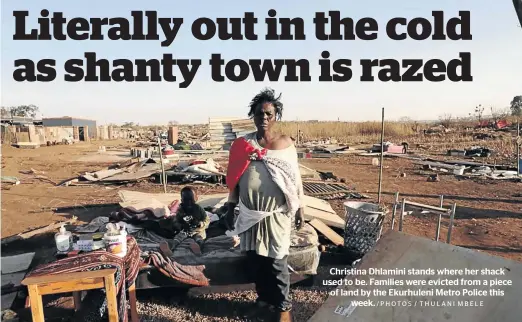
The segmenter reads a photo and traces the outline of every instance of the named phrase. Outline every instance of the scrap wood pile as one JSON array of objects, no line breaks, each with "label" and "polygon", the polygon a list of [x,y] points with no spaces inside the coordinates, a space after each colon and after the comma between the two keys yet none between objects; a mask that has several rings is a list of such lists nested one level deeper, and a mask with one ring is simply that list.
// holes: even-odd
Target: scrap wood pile
[{"label": "scrap wood pile", "polygon": [[[474,178],[484,178],[498,180],[511,180],[520,182],[521,178],[517,175],[517,171],[516,167],[505,165],[496,165],[483,163],[460,161],[443,161],[431,159],[427,159],[414,162],[414,163],[421,166],[423,170],[427,170],[439,173],[446,173],[453,174],[459,177]],[[438,181],[429,178],[428,181]]]},{"label": "scrap wood pile", "polygon": [[[447,155],[453,157],[463,157],[472,161],[460,160],[441,160],[418,154],[408,153],[410,154],[391,153],[385,149],[384,157],[402,158],[412,160],[415,165],[419,166],[423,170],[418,173],[424,175],[428,175],[427,181],[439,181],[438,174],[448,174],[455,175],[462,178],[482,178],[498,180],[511,180],[519,182],[521,179],[517,174],[517,166],[506,164],[492,164],[485,162],[475,162],[476,158],[488,158],[496,154],[495,150],[480,146],[473,146],[467,149],[451,149],[446,152]],[[375,153],[363,153],[359,156],[375,156]],[[379,160],[375,159],[375,165],[379,165]]]},{"label": "scrap wood pile", "polygon": [[[60,186],[73,186],[99,184],[104,185],[120,185],[153,179],[160,180],[162,171],[161,164],[150,158],[141,159],[139,158],[133,158],[122,163],[116,164],[95,172],[87,172],[77,177],[66,180],[58,184]],[[166,169],[167,182],[172,181],[179,183],[185,183],[199,181],[207,181],[217,183],[221,182],[220,178],[224,176],[221,166],[212,159],[205,160],[181,161],[176,165]]]},{"label": "scrap wood pile", "polygon": [[137,159],[136,157],[125,162],[111,166],[105,169],[94,172],[88,172],[76,178],[69,179],[64,181],[59,184],[61,186],[98,184],[108,185],[115,184],[124,184],[132,182],[136,182],[142,179],[148,178],[161,170],[161,166],[152,159],[148,158],[144,160]]}]

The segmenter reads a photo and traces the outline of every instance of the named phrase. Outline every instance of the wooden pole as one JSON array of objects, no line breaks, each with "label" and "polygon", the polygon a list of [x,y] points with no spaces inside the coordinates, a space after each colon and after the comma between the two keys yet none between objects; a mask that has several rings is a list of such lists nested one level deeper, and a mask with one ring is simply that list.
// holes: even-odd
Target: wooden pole
[{"label": "wooden pole", "polygon": [[299,125],[299,121],[298,119],[296,120],[297,126],[297,145],[299,146],[301,142],[300,143],[300,138]]},{"label": "wooden pole", "polygon": [[394,203],[392,212],[391,229],[392,230],[394,230],[395,223],[395,219],[397,210],[397,208],[399,205],[399,192],[396,192],[395,195]]},{"label": "wooden pole", "polygon": [[159,136],[158,138],[158,147],[160,156],[161,168],[162,171],[161,180],[163,184],[164,189],[164,193],[167,193],[166,177],[164,165],[162,152],[161,149],[161,140]]},{"label": "wooden pole", "polygon": [[381,139],[381,145],[380,164],[379,174],[378,191],[378,204],[382,203],[381,202],[382,184],[383,160],[384,152],[384,106],[382,109],[382,120]]}]

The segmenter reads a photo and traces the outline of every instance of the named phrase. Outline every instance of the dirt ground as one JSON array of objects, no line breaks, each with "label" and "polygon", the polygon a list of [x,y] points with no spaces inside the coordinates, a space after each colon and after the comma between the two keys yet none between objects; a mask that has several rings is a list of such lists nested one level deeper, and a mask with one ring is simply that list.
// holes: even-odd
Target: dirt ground
[{"label": "dirt ground", "polygon": [[[443,194],[445,207],[457,203],[457,209],[455,225],[452,235],[452,244],[461,245],[519,261],[522,261],[522,185],[518,183],[487,180],[460,180],[452,175],[442,175],[440,182],[427,182],[427,175],[416,169],[410,160],[391,158],[386,158],[383,174],[383,201],[391,208],[395,192],[399,192],[401,196],[414,201],[437,206],[439,195]],[[15,186],[3,185],[2,196],[2,238],[48,224],[63,219],[63,215],[41,210],[47,207],[58,207],[112,203],[118,202],[118,187],[91,186],[87,187],[57,187],[50,183],[36,179],[34,175],[21,174],[20,171],[32,169],[45,172],[45,176],[55,182],[74,177],[86,171],[97,170],[114,162],[114,157],[106,162],[99,162],[104,159],[92,157],[100,145],[124,147],[126,142],[103,142],[45,147],[33,150],[20,149],[8,146],[2,146],[2,176],[17,176],[22,184]],[[345,178],[349,186],[376,199],[378,188],[378,167],[371,165],[371,158],[351,155],[327,159],[308,159],[303,161],[304,165],[322,171],[330,171],[341,178]],[[407,233],[434,239],[437,218],[433,215],[406,216],[404,228]],[[122,188],[146,192],[162,192],[162,186],[146,182]],[[342,217],[343,210],[341,202],[331,202]],[[443,226],[441,230],[441,239],[445,239],[447,223],[443,220]],[[169,192],[180,191],[178,186],[168,186]],[[210,193],[216,190],[205,187],[202,193]]]},{"label": "dirt ground", "polygon": [[[413,201],[438,206],[439,196],[444,194],[444,205],[458,204],[451,243],[522,262],[522,183],[517,183],[478,179],[461,181],[452,175],[442,175],[439,182],[427,182],[427,175],[413,165],[411,160],[395,158],[386,158],[383,176],[383,200],[390,210],[395,191]],[[98,170],[113,163],[117,156],[105,161],[95,155],[99,145],[111,147],[121,146],[124,155],[126,142],[113,141],[44,147],[33,150],[20,149],[2,145],[2,176],[16,176],[22,183],[18,185],[2,185],[1,202],[1,232],[3,238],[68,218],[68,214],[56,214],[44,208],[114,203],[119,202],[118,188],[146,192],[162,192],[162,186],[148,182],[120,187],[111,186],[59,187],[37,178],[34,174],[23,174],[19,172],[33,169],[44,172],[45,176],[56,183],[77,176],[86,171]],[[340,178],[345,178],[348,185],[354,187],[357,192],[368,195],[375,201],[377,197],[379,168],[372,165],[372,158],[351,155],[326,159],[307,159],[302,162],[305,166],[323,171],[330,171]],[[434,239],[437,215],[405,216],[404,229],[406,233]],[[153,302],[140,302],[140,311],[163,305]],[[200,193],[224,192],[224,188],[200,187]],[[342,201],[331,201],[333,207],[343,216]],[[440,238],[445,241],[447,230],[447,223],[444,218]],[[168,186],[168,192],[178,192],[179,186]],[[184,318],[195,318],[194,312],[185,313]],[[79,218],[87,221],[90,216]],[[389,229],[389,217],[385,228]],[[308,317],[314,312],[308,309]],[[300,292],[294,289],[294,296]]]}]

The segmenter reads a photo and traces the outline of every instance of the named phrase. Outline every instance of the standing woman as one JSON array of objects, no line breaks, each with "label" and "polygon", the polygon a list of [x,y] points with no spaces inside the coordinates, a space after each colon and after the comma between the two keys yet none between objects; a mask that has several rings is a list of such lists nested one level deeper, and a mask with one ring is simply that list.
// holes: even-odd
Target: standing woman
[{"label": "standing woman", "polygon": [[[292,321],[291,313],[292,303],[289,295],[290,277],[287,260],[289,253],[291,232],[293,228],[300,229],[303,225],[303,190],[296,149],[291,138],[285,135],[279,135],[273,132],[273,126],[282,117],[283,105],[272,89],[265,89],[252,99],[248,116],[254,120],[257,131],[235,140],[231,146],[227,174],[227,183],[230,192],[228,205],[227,222],[230,230],[228,235],[240,235],[240,249],[248,254],[248,269],[254,278],[258,297],[256,303],[260,311],[267,312],[266,308],[271,308],[277,316],[276,321]],[[239,204],[239,215],[235,221],[234,210]]]}]

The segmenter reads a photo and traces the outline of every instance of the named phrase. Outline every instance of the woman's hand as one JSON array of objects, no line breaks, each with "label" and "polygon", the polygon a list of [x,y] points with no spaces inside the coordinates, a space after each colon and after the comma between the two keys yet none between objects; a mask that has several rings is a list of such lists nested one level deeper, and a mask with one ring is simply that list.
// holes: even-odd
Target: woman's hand
[{"label": "woman's hand", "polygon": [[231,231],[234,230],[235,216],[235,210],[236,204],[232,203],[229,203],[228,206],[227,212],[225,216],[225,224],[227,228],[227,230]]},{"label": "woman's hand", "polygon": [[229,210],[225,216],[225,223],[228,231],[233,231],[235,227],[234,227],[235,215],[233,211],[231,213]]},{"label": "woman's hand", "polygon": [[296,211],[295,220],[295,226],[297,230],[300,230],[304,225],[304,208],[299,208],[297,212]]}]

